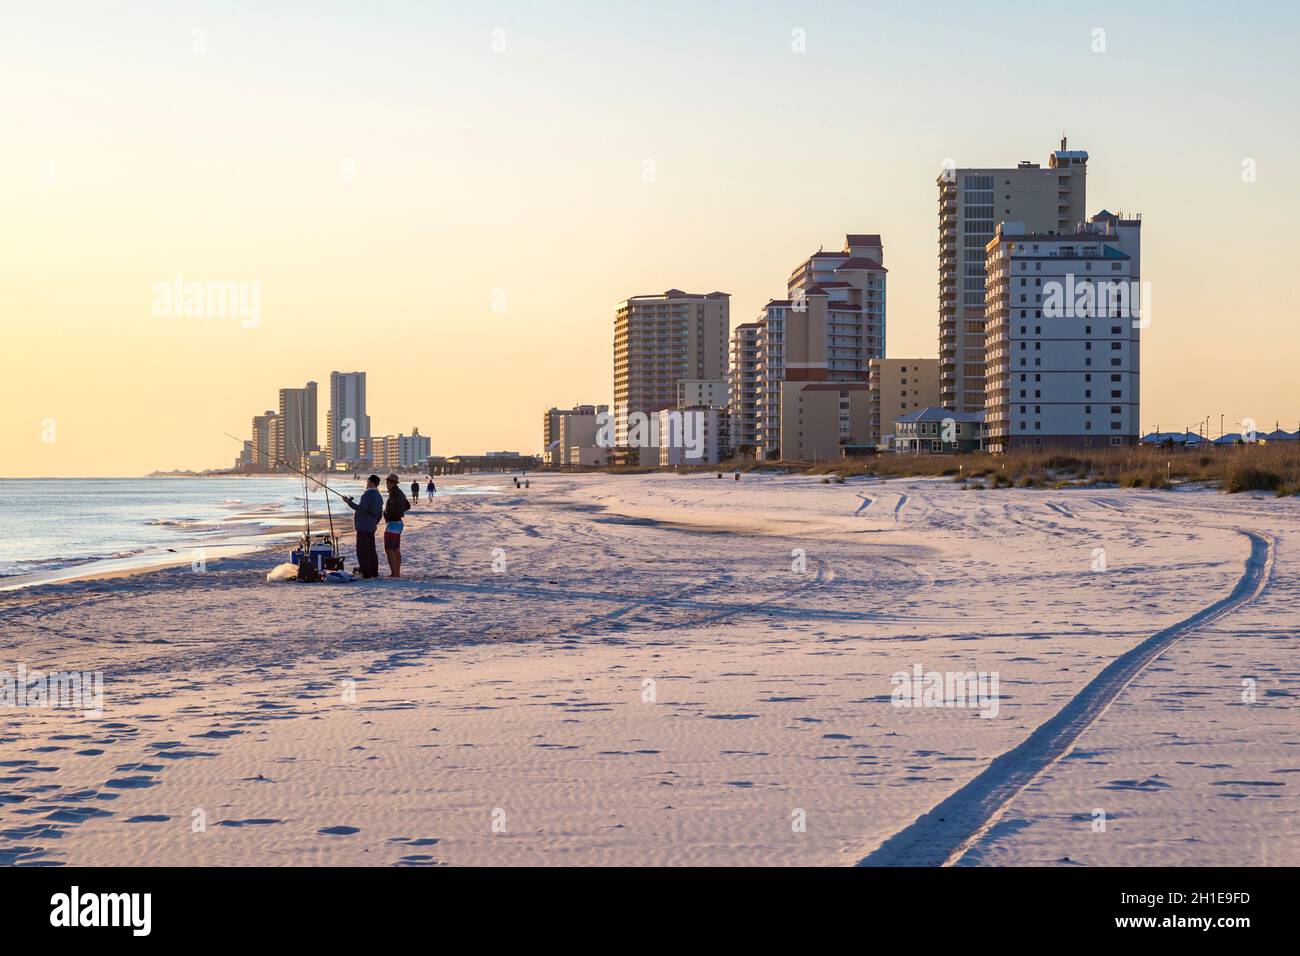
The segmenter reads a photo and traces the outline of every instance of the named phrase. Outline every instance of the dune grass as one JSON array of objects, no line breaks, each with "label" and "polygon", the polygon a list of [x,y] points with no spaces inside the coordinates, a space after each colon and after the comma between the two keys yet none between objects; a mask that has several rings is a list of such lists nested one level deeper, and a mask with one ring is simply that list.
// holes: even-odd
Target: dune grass
[{"label": "dune grass", "polygon": [[849,476],[933,476],[996,487],[1060,487],[1078,484],[1108,483],[1123,487],[1162,489],[1176,485],[1200,482],[1220,487],[1231,493],[1256,490],[1271,491],[1280,496],[1300,493],[1300,445],[1271,444],[1218,447],[1211,450],[1171,450],[1145,446],[1095,449],[1017,450],[999,456],[983,453],[963,455],[882,455],[877,458],[821,464],[807,469],[812,472]]},{"label": "dune grass", "polygon": [[1267,490],[1279,496],[1300,495],[1300,443],[1275,443],[1182,450],[1145,446],[1119,448],[1015,450],[1004,455],[977,453],[954,455],[888,453],[872,457],[815,463],[794,461],[757,462],[750,460],[717,465],[659,469],[645,467],[587,468],[577,470],[629,474],[644,474],[662,470],[689,473],[723,473],[729,479],[737,472],[797,473],[824,476],[828,484],[853,477],[945,477],[973,488],[1057,488],[1100,483],[1133,488],[1161,489],[1192,483],[1205,483],[1232,493]]}]

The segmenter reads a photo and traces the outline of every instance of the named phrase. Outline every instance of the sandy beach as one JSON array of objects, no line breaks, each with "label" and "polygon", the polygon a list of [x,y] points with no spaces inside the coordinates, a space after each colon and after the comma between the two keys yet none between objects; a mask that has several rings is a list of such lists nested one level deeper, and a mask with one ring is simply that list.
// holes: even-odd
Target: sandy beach
[{"label": "sandy beach", "polygon": [[[1300,864],[1300,685],[1295,608],[1300,514],[1296,500],[1198,490],[966,490],[952,480],[855,480],[832,485],[810,476],[541,475],[519,492],[502,476],[465,477],[506,492],[422,500],[405,522],[403,579],[327,586],[265,583],[283,549],[143,573],[0,593],[0,670],[103,672],[103,714],[34,706],[0,708],[0,864],[730,865],[1247,865]],[[896,673],[995,674],[997,706],[896,706]]]}]

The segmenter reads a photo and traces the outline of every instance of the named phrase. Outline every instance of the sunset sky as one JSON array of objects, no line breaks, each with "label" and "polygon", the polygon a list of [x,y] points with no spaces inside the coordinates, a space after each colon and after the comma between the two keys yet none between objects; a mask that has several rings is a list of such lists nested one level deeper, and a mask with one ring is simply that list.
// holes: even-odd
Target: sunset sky
[{"label": "sunset sky", "polygon": [[[803,257],[856,231],[882,234],[888,271],[888,355],[937,356],[937,190],[939,167],[1044,163],[1063,132],[1089,154],[1088,209],[1143,214],[1142,278],[1152,284],[1153,324],[1143,335],[1142,428],[1179,428],[1211,415],[1213,432],[1251,416],[1265,429],[1299,425],[1296,233],[1300,224],[1298,15],[1292,4],[1035,3],[567,3],[548,10],[535,3],[41,3],[0,11],[0,317],[0,396],[8,432],[0,448],[0,475],[113,475],[230,466],[253,415],[276,405],[277,388],[327,381],[331,370],[366,370],[374,434],[421,429],[437,454],[540,450],[544,407],[610,400],[614,304],[630,295],[678,289],[732,293],[732,324],[752,320]],[[260,322],[154,315],[155,284],[191,280],[260,284]]]}]

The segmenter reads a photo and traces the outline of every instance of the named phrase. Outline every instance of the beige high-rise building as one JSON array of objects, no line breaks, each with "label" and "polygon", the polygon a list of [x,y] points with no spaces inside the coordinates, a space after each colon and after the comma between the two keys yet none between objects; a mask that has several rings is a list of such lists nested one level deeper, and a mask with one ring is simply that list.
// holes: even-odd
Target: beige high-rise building
[{"label": "beige high-rise building", "polygon": [[870,408],[868,441],[881,451],[892,445],[895,421],[901,416],[940,404],[939,361],[933,358],[873,358],[869,364]]},{"label": "beige high-rise building", "polygon": [[330,461],[334,463],[353,463],[359,460],[360,439],[370,437],[370,418],[367,413],[366,392],[366,373],[332,371],[330,377],[330,405],[327,411],[326,448]]},{"label": "beige high-rise building", "polygon": [[252,458],[251,464],[254,470],[265,471],[273,470],[278,466],[271,456],[275,454],[278,435],[274,420],[278,418],[278,413],[268,409],[264,414],[253,417],[251,430]]},{"label": "beige high-rise building", "polygon": [[[661,294],[631,297],[617,306],[614,329],[614,393],[615,443],[620,449],[629,446],[628,418],[637,412],[655,421],[658,410],[676,407],[679,381],[699,379],[723,380],[726,376],[729,329],[729,294],[720,292],[693,295],[673,288]],[[638,456],[647,464],[658,465],[658,448],[646,445]]]},{"label": "beige high-rise building", "polygon": [[781,407],[785,382],[867,382],[869,361],[884,354],[886,330],[886,276],[881,238],[875,234],[849,234],[841,252],[818,251],[795,268],[787,283],[787,299],[769,301],[759,321],[756,369],[757,417],[756,427],[760,458],[790,457],[782,444],[782,430],[786,416]]},{"label": "beige high-rise building", "polygon": [[1047,169],[1024,160],[1014,168],[949,168],[939,175],[939,343],[941,406],[969,413],[983,412],[985,396],[985,250],[1001,221],[1021,221],[1029,232],[1070,233],[1086,217],[1086,174],[1088,153],[1067,149],[1064,137],[1060,148],[1049,156]]},{"label": "beige high-rise building", "polygon": [[295,467],[299,467],[299,462],[312,452],[319,450],[317,408],[317,383],[312,381],[307,383],[305,388],[287,388],[279,390],[279,415],[281,427],[275,451],[277,456]]}]

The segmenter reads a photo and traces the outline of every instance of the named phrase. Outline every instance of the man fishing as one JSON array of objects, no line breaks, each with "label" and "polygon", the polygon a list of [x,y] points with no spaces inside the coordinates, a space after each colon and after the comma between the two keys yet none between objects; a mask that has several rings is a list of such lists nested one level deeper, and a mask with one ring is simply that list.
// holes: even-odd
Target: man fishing
[{"label": "man fishing", "polygon": [[384,537],[384,547],[390,570],[390,577],[400,578],[401,557],[400,552],[400,541],[403,528],[403,516],[412,506],[400,486],[397,474],[390,474],[386,479],[388,498],[383,510],[383,516],[386,521]]},{"label": "man fishing", "polygon": [[[379,521],[385,510],[382,496],[378,489],[380,479],[378,475],[371,474],[367,481],[367,487],[358,504],[351,496],[345,496],[344,500],[354,512],[354,523],[358,564],[363,578],[376,578],[379,573],[375,537]],[[393,485],[390,478],[390,490]]]}]

